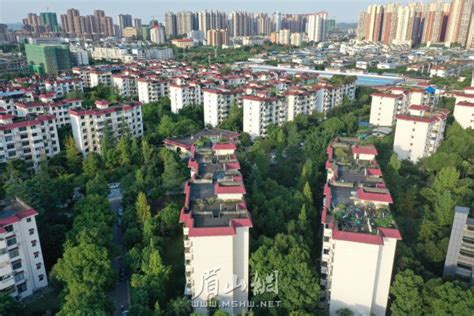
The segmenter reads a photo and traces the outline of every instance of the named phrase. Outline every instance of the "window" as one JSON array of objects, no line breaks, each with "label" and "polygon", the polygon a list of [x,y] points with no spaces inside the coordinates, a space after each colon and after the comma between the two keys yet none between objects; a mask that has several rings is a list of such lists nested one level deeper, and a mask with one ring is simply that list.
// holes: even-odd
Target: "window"
[{"label": "window", "polygon": [[9,256],[11,259],[16,257],[19,256],[19,250],[18,248],[14,248],[14,249],[9,250]]},{"label": "window", "polygon": [[42,265],[41,263],[37,263],[36,266],[37,270],[41,269]]},{"label": "window", "polygon": [[36,239],[35,241],[34,239],[32,242],[31,240],[32,247],[36,247],[37,243]]},{"label": "window", "polygon": [[13,230],[13,225],[9,225],[4,227],[7,232],[12,232]]},{"label": "window", "polygon": [[17,270],[21,268],[22,266],[22,264],[20,260],[19,261],[12,263],[12,268],[13,270]]},{"label": "window", "polygon": [[39,252],[34,252],[34,258],[38,258],[39,256]]},{"label": "window", "polygon": [[15,282],[19,282],[25,279],[25,276],[23,271],[22,271],[18,273],[17,272],[14,276],[15,280]]},{"label": "window", "polygon": [[7,239],[7,245],[8,247],[16,244],[17,242],[17,241],[16,237],[12,237],[12,238]]},{"label": "window", "polygon": [[30,228],[32,229],[29,229],[29,235],[33,235],[35,231],[34,232],[34,228]]},{"label": "window", "polygon": [[26,291],[27,289],[26,282],[22,284],[17,286],[17,290],[19,294],[20,294]]},{"label": "window", "polygon": [[39,281],[43,281],[44,280],[44,276],[45,275],[41,274],[38,276],[39,280]]}]

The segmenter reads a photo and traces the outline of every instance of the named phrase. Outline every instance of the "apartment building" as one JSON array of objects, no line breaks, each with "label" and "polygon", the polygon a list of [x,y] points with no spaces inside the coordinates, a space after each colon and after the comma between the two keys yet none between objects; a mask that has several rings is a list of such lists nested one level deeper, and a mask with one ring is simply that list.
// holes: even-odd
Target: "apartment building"
[{"label": "apartment building", "polygon": [[190,106],[202,104],[202,95],[201,86],[195,82],[183,83],[173,83],[169,84],[169,97],[171,101],[171,111],[174,113],[179,113],[180,110],[185,107]]},{"label": "apartment building", "polygon": [[430,110],[429,106],[417,105],[411,105],[406,114],[401,114],[396,116],[396,126],[394,143],[393,148],[399,159],[408,159],[415,163],[420,159],[429,156],[435,152],[443,140],[446,121],[449,111],[445,109],[441,110]]},{"label": "apartment building", "polygon": [[89,87],[91,88],[95,87],[99,85],[110,86],[112,85],[112,72],[110,71],[94,70],[90,70],[89,73],[90,83]]},{"label": "apartment building", "polygon": [[468,87],[464,89],[464,93],[460,93],[456,94],[456,101],[453,114],[456,121],[464,128],[469,128],[474,129],[474,87]]},{"label": "apartment building", "polygon": [[44,264],[41,246],[35,218],[38,212],[17,198],[16,200],[10,201],[0,201],[0,291],[10,295],[15,298],[22,299],[32,294],[36,291],[48,285],[47,276]]},{"label": "apartment building", "polygon": [[240,97],[242,94],[242,89],[228,89],[221,87],[214,89],[206,88],[202,89],[203,94],[204,114],[204,126],[210,126],[215,127],[219,125],[224,119],[228,117],[231,106],[235,103],[236,105],[240,106],[242,105],[242,101]]},{"label": "apartment building", "polygon": [[113,134],[116,138],[120,137],[123,131],[127,129],[131,137],[139,137],[143,135],[143,126],[141,106],[142,104],[138,102],[127,104],[112,105],[108,102],[103,100],[97,100],[95,104],[97,108],[91,109],[71,109],[69,112],[71,119],[71,125],[74,139],[79,150],[85,155],[91,152],[96,152],[100,151],[101,141],[105,128],[110,128]]},{"label": "apartment building", "polygon": [[284,97],[284,100],[281,112],[283,112],[283,119],[286,123],[286,121],[292,121],[299,115],[308,115],[316,111],[320,111],[322,107],[323,89],[293,89],[283,93]]},{"label": "apartment building", "polygon": [[443,276],[451,278],[456,277],[468,283],[471,287],[474,286],[474,218],[469,217],[470,208],[466,207],[456,206],[455,209],[453,223],[444,267]]},{"label": "apartment building", "polygon": [[370,96],[372,97],[369,123],[375,126],[393,126],[395,123],[395,119],[396,115],[400,113],[406,109],[407,99],[405,94],[375,93]]},{"label": "apartment building", "polygon": [[[198,134],[212,142],[199,142],[200,137],[191,137],[184,139],[173,139],[173,143],[180,147],[191,147],[189,165],[191,177],[185,184],[185,202],[180,214],[180,221],[183,225],[185,268],[186,283],[185,290],[185,295],[192,297],[194,312],[207,314],[206,304],[208,300],[214,298],[222,304],[224,310],[230,314],[240,314],[247,311],[249,275],[249,229],[253,226],[245,200],[245,189],[239,163],[236,154],[236,146],[233,141],[233,137],[225,140],[225,133],[214,134],[214,130],[205,130]],[[210,277],[220,285],[214,288],[206,286]]]},{"label": "apartment building", "polygon": [[269,127],[274,124],[279,124],[280,120],[280,108],[281,102],[277,97],[261,96],[247,95],[242,97],[243,101],[244,114],[243,115],[243,131],[249,134],[252,139],[259,136],[266,136]]},{"label": "apartment building", "polygon": [[355,82],[350,82],[337,85],[333,85],[325,82],[318,84],[319,88],[322,88],[323,98],[323,102],[321,112],[326,113],[330,110],[343,104],[344,96],[347,96],[349,101],[355,101],[355,93],[356,87]]},{"label": "apartment building", "polygon": [[339,310],[348,308],[356,315],[385,315],[397,241],[402,238],[390,211],[390,206],[393,202],[389,190],[386,188],[380,168],[376,161],[377,151],[373,145],[360,145],[357,138],[337,138],[327,148],[328,159],[326,163],[327,181],[324,187],[324,196],[321,220],[323,228],[321,264],[321,284],[323,305],[328,306],[330,315],[337,315]]},{"label": "apartment building", "polygon": [[136,78],[129,75],[115,74],[113,75],[112,76],[112,83],[114,87],[116,87],[121,97],[130,98],[137,95],[137,85]]},{"label": "apartment building", "polygon": [[60,149],[55,117],[49,114],[36,116],[17,117],[5,112],[0,112],[0,163],[5,163],[9,160],[14,159],[21,159],[25,161],[28,167],[37,168],[42,157],[51,157],[59,153]]},{"label": "apartment building", "polygon": [[21,88],[13,88],[7,89],[4,91],[0,91],[0,113],[16,115],[16,109],[15,102],[30,102],[34,101],[34,94],[32,90]]},{"label": "apartment building", "polygon": [[83,92],[83,83],[81,79],[77,78],[59,78],[52,80],[45,80],[44,85],[45,83],[45,90],[48,92],[55,92],[55,98],[60,98],[64,97],[67,93],[74,92]]},{"label": "apartment building", "polygon": [[49,114],[54,116],[55,118],[56,127],[59,128],[65,126],[70,125],[71,122],[69,114],[69,109],[76,109],[82,107],[82,100],[78,99],[64,99],[62,100],[57,100],[53,102],[37,102],[19,103],[15,103],[17,115],[20,117],[26,117],[32,115],[36,115]]},{"label": "apartment building", "polygon": [[167,80],[155,78],[140,78],[136,79],[138,96],[139,101],[143,103],[156,102],[162,97],[166,97],[169,96],[169,81]]}]

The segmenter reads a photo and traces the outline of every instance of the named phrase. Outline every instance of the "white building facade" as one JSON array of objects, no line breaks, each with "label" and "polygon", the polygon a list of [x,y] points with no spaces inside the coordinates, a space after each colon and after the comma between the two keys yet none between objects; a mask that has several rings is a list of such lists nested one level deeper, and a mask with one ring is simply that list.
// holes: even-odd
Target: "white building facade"
[{"label": "white building facade", "polygon": [[429,156],[435,152],[443,140],[447,116],[449,111],[445,110],[437,111],[431,111],[429,107],[417,105],[410,106],[407,114],[403,114],[397,115],[397,119],[393,149],[399,159],[407,159],[415,163],[420,159]]},{"label": "white building facade", "polygon": [[31,116],[19,119],[12,115],[4,113],[0,113],[0,163],[5,163],[9,160],[14,159],[23,159],[29,167],[37,168],[43,156],[44,157],[51,157],[59,153],[60,149],[55,117],[52,115]]},{"label": "white building facade", "polygon": [[44,264],[42,251],[37,227],[35,218],[38,212],[19,200],[15,200],[5,205],[0,205],[0,291],[21,299],[31,295],[36,291],[48,285],[47,276]]},{"label": "white building facade", "polygon": [[110,127],[115,137],[119,138],[124,127],[128,128],[131,137],[139,137],[143,135],[143,127],[141,103],[137,102],[126,104],[111,106],[107,101],[97,100],[95,109],[80,109],[70,110],[71,124],[74,139],[79,150],[85,155],[91,152],[100,152],[101,140],[106,126]]}]

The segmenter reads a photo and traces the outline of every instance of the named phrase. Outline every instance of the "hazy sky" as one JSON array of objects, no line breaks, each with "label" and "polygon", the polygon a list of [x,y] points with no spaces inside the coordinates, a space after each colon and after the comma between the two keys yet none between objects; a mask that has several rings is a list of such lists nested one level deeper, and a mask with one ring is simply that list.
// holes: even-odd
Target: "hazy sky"
[{"label": "hazy sky", "polygon": [[[161,21],[165,11],[192,10],[200,10],[209,9],[230,11],[235,10],[242,10],[264,12],[280,11],[286,13],[306,13],[323,10],[328,12],[330,17],[335,19],[339,22],[356,22],[359,13],[372,3],[381,3],[394,2],[395,0],[273,0],[223,0],[217,1],[201,0],[87,0],[0,0],[0,23],[9,23],[20,22],[30,12],[40,13],[38,12],[52,11],[58,13],[58,22],[60,22],[59,15],[63,13],[69,8],[75,8],[80,10],[81,15],[88,15],[95,9],[104,9],[106,14],[113,17],[115,23],[118,14],[127,13],[142,19],[145,23],[154,16]],[[397,2],[403,3],[408,1],[401,0]]]}]

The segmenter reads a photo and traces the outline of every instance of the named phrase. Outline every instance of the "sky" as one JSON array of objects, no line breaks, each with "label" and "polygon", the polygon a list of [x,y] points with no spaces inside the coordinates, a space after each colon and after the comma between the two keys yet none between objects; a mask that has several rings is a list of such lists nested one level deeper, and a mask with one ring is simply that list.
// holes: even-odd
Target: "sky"
[{"label": "sky", "polygon": [[[113,17],[115,23],[118,15],[126,13],[142,19],[145,23],[154,17],[161,21],[163,20],[164,12],[186,10],[194,11],[201,10],[220,10],[227,11],[238,10],[256,12],[270,12],[279,11],[285,13],[307,13],[319,11],[327,11],[330,18],[334,18],[339,22],[357,22],[359,13],[367,8],[369,4],[394,2],[394,0],[222,0],[218,1],[204,0],[79,0],[0,0],[0,23],[18,23],[30,12],[36,13],[49,11],[56,12],[60,23],[59,15],[64,13],[69,8],[77,8],[82,15],[90,15],[94,9],[103,9],[107,15]],[[399,3],[409,2],[400,0]]]}]

